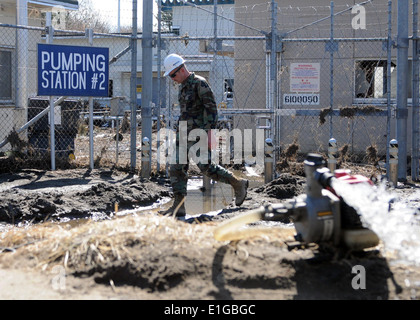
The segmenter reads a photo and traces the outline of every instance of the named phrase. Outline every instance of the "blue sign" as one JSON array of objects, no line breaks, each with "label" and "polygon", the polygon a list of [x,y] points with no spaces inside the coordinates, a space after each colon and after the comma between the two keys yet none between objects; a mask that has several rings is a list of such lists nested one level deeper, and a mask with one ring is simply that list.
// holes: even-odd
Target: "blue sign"
[{"label": "blue sign", "polygon": [[109,48],[72,46],[44,44],[38,44],[38,95],[43,96],[77,96],[100,97],[108,97],[109,64]]}]

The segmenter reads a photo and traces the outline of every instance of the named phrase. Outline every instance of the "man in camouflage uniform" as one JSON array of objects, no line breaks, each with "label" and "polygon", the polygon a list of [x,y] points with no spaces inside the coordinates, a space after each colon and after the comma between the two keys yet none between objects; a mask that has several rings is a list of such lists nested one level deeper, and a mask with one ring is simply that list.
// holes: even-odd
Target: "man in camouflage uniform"
[{"label": "man in camouflage uniform", "polygon": [[[188,153],[193,145],[198,141],[188,141],[187,137],[190,132],[195,129],[202,129],[206,131],[208,135],[208,145],[211,149],[214,139],[210,129],[216,129],[216,125],[218,120],[217,108],[213,92],[206,80],[202,77],[188,71],[183,58],[175,54],[171,54],[166,58],[164,63],[166,71],[165,76],[169,76],[176,82],[180,84],[179,93],[178,97],[180,106],[180,114],[177,131],[177,145],[176,163],[170,165],[170,179],[175,199],[173,204],[168,210],[160,212],[163,214],[173,214],[179,217],[185,216],[186,212],[184,203],[187,190],[189,159]],[[230,184],[234,188],[235,194],[235,202],[237,206],[241,205],[245,199],[247,192],[248,184],[248,180],[238,178],[231,172],[211,161],[211,152],[208,153],[207,161],[199,162],[197,164],[202,173],[214,180]],[[179,126],[186,125],[186,134],[182,134]]]}]

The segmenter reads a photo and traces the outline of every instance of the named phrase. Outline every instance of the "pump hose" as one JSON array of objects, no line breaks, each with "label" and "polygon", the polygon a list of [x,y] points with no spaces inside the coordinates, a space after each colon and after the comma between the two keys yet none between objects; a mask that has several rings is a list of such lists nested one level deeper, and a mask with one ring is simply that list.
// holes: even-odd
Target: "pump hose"
[{"label": "pump hose", "polygon": [[287,203],[269,204],[244,213],[224,222],[215,230],[214,235],[215,239],[220,241],[233,240],[243,239],[245,235],[255,234],[266,231],[270,228],[256,228],[241,230],[239,228],[247,224],[259,221],[259,220],[274,221],[281,221],[281,219],[288,216],[293,212],[295,206],[294,202],[289,204]]},{"label": "pump hose", "polygon": [[259,208],[252,210],[226,221],[222,222],[220,226],[218,226],[214,232],[214,238],[219,241],[234,240],[238,238],[238,234],[240,233],[238,229],[244,225],[255,222],[261,220],[264,216],[266,209],[264,206],[259,207]]}]

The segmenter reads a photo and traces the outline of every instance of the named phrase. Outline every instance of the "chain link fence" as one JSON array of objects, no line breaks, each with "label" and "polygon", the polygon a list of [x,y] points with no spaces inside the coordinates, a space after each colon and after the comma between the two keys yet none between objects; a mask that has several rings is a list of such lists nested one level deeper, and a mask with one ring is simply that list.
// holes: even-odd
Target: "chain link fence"
[{"label": "chain link fence", "polygon": [[[392,110],[395,105],[396,53],[390,42],[392,29],[389,23],[393,8],[386,3],[363,2],[363,6],[350,6],[342,1],[316,6],[301,2],[285,6],[272,2],[248,1],[222,5],[220,0],[217,5],[205,6],[166,2],[173,16],[171,31],[171,36],[167,36],[167,43],[164,54],[177,53],[185,57],[190,70],[202,75],[208,79],[214,91],[222,121],[227,120],[227,128],[264,130],[264,138],[272,138],[275,142],[276,160],[279,164],[285,158],[315,152],[324,153],[327,159],[329,139],[334,138],[338,144],[342,160],[375,165],[386,162],[388,143],[390,138]],[[177,106],[176,89],[169,80],[169,93],[171,110]],[[253,133],[253,155],[259,151],[256,144],[261,145],[264,141],[256,141],[257,134]]]},{"label": "chain link fence", "polygon": [[[52,169],[51,153],[50,104],[54,104],[55,166],[60,169],[75,167],[88,167],[91,161],[89,131],[89,97],[53,96],[38,96],[38,69],[37,44],[44,43],[69,46],[101,47],[109,49],[109,70],[108,97],[92,98],[93,112],[93,162],[95,167],[111,167],[116,165],[128,169],[130,160],[129,135],[130,89],[131,56],[127,54],[130,50],[130,35],[93,32],[90,39],[87,31],[56,30],[38,26],[20,26],[9,24],[1,24],[0,47],[1,82],[0,103],[0,154],[1,158],[0,171],[5,172],[26,168]],[[69,87],[79,81],[76,74],[69,71],[65,77],[49,78],[61,88]],[[38,12],[37,19],[29,21],[35,25],[45,24],[43,12]],[[28,7],[29,12],[33,12],[34,8]]]},{"label": "chain link fence", "polygon": [[[311,6],[279,9],[280,15],[279,21],[290,22],[290,27],[281,42],[280,64],[280,102],[281,116],[279,120],[279,130],[280,142],[284,147],[294,145],[294,148],[306,152],[328,152],[329,139],[333,138],[337,141],[341,154],[345,159],[370,164],[377,164],[379,160],[386,160],[388,129],[389,120],[387,111],[390,106],[387,100],[387,71],[388,57],[392,54],[391,47],[387,45],[388,33],[388,5],[366,4],[362,12],[376,13],[360,17],[365,19],[359,29],[354,22],[358,11],[344,6],[336,6],[315,7]],[[306,16],[311,16],[313,21],[302,25],[291,24]]]},{"label": "chain link fence", "polygon": [[[235,140],[241,140],[243,153],[240,160],[252,165],[266,138],[274,140],[276,162],[280,163],[287,157],[314,152],[323,153],[327,157],[329,139],[335,138],[344,159],[377,165],[386,161],[389,140],[393,138],[396,89],[396,50],[392,43],[396,33],[396,5],[384,2],[366,1],[359,6],[338,0],[325,5],[311,5],[304,1],[296,1],[286,5],[272,1],[225,1],[160,1],[159,6],[160,26],[156,21],[153,69],[153,129],[152,157],[158,157],[157,165],[152,166],[153,171],[167,167],[157,150],[163,142],[155,135],[161,127],[173,128],[179,113],[177,85],[171,80],[163,77],[163,60],[169,53],[178,53],[186,59],[189,70],[207,78],[214,92],[219,111],[220,127],[229,130],[240,129],[241,137],[229,136],[230,150],[234,155]],[[130,33],[94,32],[90,40],[85,31],[57,29],[51,35],[43,24],[45,19],[41,12],[37,21],[29,19],[28,26],[5,24],[11,20],[3,17],[0,26],[0,141],[1,171],[15,170],[23,166],[49,168],[51,145],[48,107],[51,101],[60,101],[55,108],[55,148],[58,168],[90,165],[89,97],[37,97],[37,43],[48,43],[75,46],[92,46],[109,48],[109,97],[93,98],[93,158],[95,167],[130,167],[130,156],[141,149],[141,128],[137,131],[136,150],[131,149],[130,122],[130,105],[137,104],[137,123],[141,125],[141,97],[143,87],[141,69],[141,33],[138,37],[138,55],[136,85],[136,101],[131,101],[130,88],[132,81],[131,57],[132,37]],[[245,142],[252,141],[252,148],[244,147]]]}]

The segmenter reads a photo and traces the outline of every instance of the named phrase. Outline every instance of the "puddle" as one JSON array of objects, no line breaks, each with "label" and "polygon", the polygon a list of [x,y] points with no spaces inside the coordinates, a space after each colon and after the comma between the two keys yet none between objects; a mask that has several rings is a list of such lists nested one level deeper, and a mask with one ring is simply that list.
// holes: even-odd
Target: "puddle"
[{"label": "puddle", "polygon": [[[234,198],[234,189],[228,184],[222,183],[214,181],[210,181],[208,190],[203,188],[203,178],[198,176],[193,176],[189,178],[187,186],[187,196],[185,201],[185,205],[187,213],[186,219],[198,217],[203,214],[210,216],[214,216],[220,213],[225,208],[231,204]],[[172,198],[167,197],[159,200],[150,206],[140,207],[134,209],[118,211],[114,214],[117,216],[122,216],[130,214],[135,214],[145,212],[156,212],[170,206]],[[245,174],[238,172],[234,172],[236,175],[249,180],[249,188],[252,188],[260,186],[264,184],[264,178],[257,174],[253,170],[249,171]]]},{"label": "puddle", "polygon": [[203,190],[203,179],[199,178],[192,178],[194,179],[189,179],[187,187],[187,195],[185,205],[187,213],[191,215],[202,213],[208,213],[208,212],[220,210],[228,206],[232,201],[234,195],[232,187],[230,185],[211,181],[209,185],[210,189]]},{"label": "puddle", "polygon": [[[200,176],[193,176],[188,179],[187,191],[188,191],[185,204],[187,212],[186,219],[195,218],[201,215],[214,216],[218,215],[224,208],[228,207],[232,204],[234,197],[234,190],[229,184],[221,183],[210,180],[207,188],[203,188],[203,178]],[[72,227],[76,227],[89,221],[97,221],[106,220],[133,214],[144,214],[155,213],[172,205],[172,198],[168,197],[163,197],[151,205],[145,206],[139,206],[132,209],[122,209],[118,207],[118,204],[114,204],[115,208],[114,212],[90,212],[83,217],[67,216],[56,217],[55,223]],[[32,184],[26,179],[4,184],[2,186],[3,191],[8,189],[17,188],[27,193],[44,193],[52,195],[57,193],[62,194],[69,193],[76,190],[82,192],[92,188],[92,185],[86,182],[81,184],[71,183],[67,180],[54,180],[54,183],[37,181],[36,186]],[[249,188],[253,188],[264,184],[264,178],[259,175],[251,168],[245,172],[234,172],[236,175],[249,180]],[[0,223],[0,233],[6,232],[13,228],[19,226],[6,223]],[[52,184],[59,184],[53,187]],[[45,222],[52,222],[51,220]]]},{"label": "puddle", "polygon": [[[232,203],[234,196],[234,189],[228,184],[222,183],[214,181],[210,181],[209,185],[209,189],[203,190],[203,179],[200,177],[192,177],[188,180],[187,191],[187,195],[185,204],[187,213],[191,215],[203,214],[212,215],[218,214],[221,210],[227,207]],[[249,173],[245,175],[239,172],[235,172],[236,175],[249,180],[249,188],[253,188],[264,184],[264,178],[258,175],[253,170]]]}]

